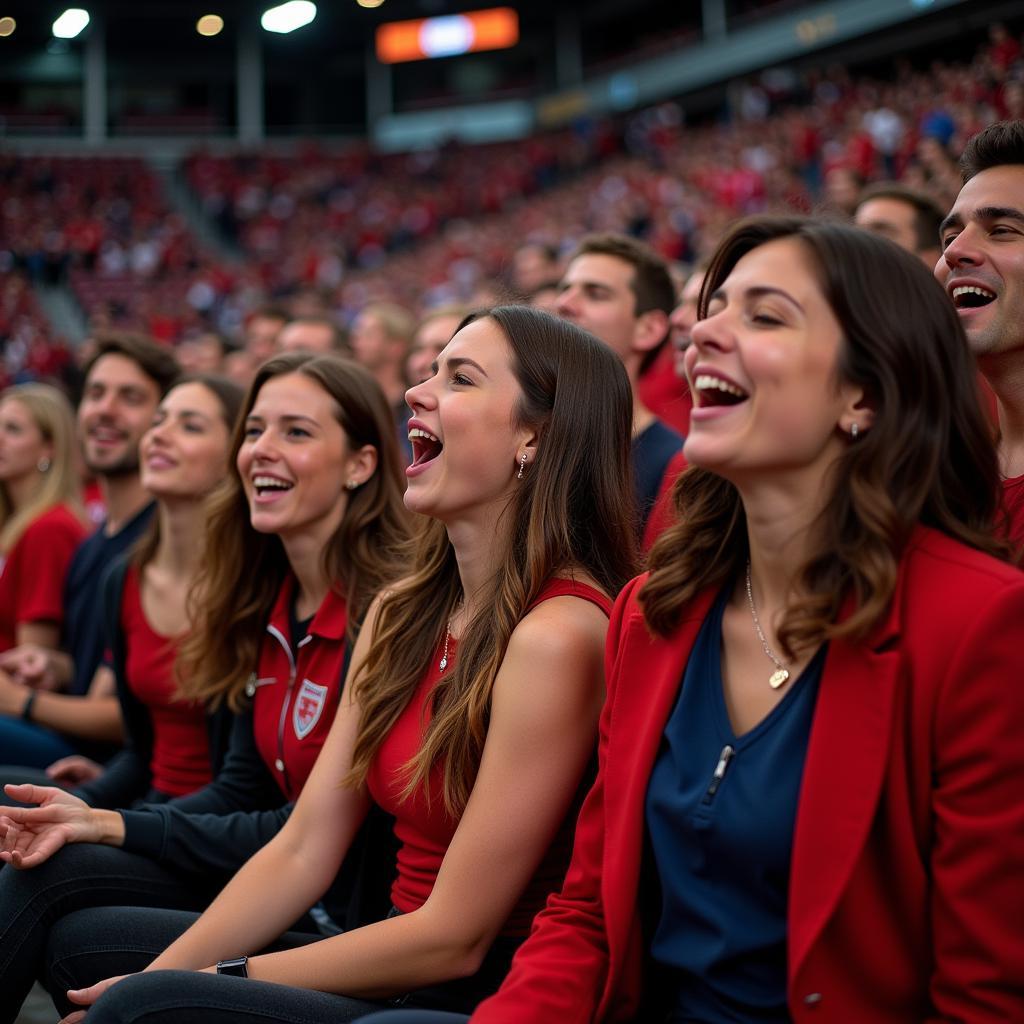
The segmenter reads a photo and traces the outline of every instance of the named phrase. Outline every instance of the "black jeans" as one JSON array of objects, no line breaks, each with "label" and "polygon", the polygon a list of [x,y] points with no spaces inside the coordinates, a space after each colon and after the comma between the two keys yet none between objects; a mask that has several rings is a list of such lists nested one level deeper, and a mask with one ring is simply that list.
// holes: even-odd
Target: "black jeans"
[{"label": "black jeans", "polygon": [[[290,987],[195,972],[163,971],[134,976],[115,986],[97,1002],[88,1015],[88,1023],[143,1021],[147,1024],[232,1024],[253,1021],[295,1024],[342,1024],[397,1003],[418,1008],[456,1011],[467,1014],[502,983],[520,939],[498,939],[476,975],[418,990],[398,1000],[375,1002]],[[82,988],[105,978],[142,970],[195,920],[195,914],[144,908],[107,907],[77,912],[61,920],[52,933],[46,955],[48,967],[44,981],[60,1010],[70,1008],[63,995],[68,988]],[[268,949],[288,948],[320,940],[321,936],[289,932]]]},{"label": "black jeans", "polygon": [[0,1024],[13,1024],[35,979],[42,976],[48,935],[56,923],[69,914],[79,910],[110,905],[162,907],[202,910],[213,898],[228,878],[201,879],[175,874],[147,858],[110,847],[80,843],[65,848],[39,867],[22,872],[6,866],[0,872]]}]

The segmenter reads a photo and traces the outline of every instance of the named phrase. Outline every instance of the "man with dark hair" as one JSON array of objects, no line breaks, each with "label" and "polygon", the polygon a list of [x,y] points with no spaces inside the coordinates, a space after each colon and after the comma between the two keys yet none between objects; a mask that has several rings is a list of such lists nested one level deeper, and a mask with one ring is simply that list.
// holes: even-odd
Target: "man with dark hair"
[{"label": "man with dark hair", "polygon": [[853,218],[857,225],[891,240],[907,251],[917,255],[931,269],[940,255],[938,235],[944,212],[935,200],[926,194],[898,183],[885,182],[872,185],[861,193]]},{"label": "man with dark hair", "polygon": [[530,241],[519,246],[513,254],[512,265],[512,287],[520,295],[524,297],[532,296],[543,284],[559,278],[559,264],[557,247],[546,242]]},{"label": "man with dark hair", "polygon": [[316,354],[348,354],[345,338],[340,326],[328,315],[307,315],[294,318],[286,323],[277,336],[275,349],[279,352],[290,352],[299,351]]},{"label": "man with dark hair", "polygon": [[76,695],[87,692],[104,654],[101,584],[105,568],[138,539],[148,522],[152,509],[151,499],[140,485],[138,443],[150,425],[160,400],[180,372],[172,350],[145,336],[128,334],[110,334],[94,339],[94,352],[86,364],[83,394],[77,413],[78,434],[87,468],[99,481],[107,516],[97,531],[80,545],[69,567],[65,583],[63,652],[47,651],[34,647],[19,647],[3,655],[2,666],[31,684],[61,686]]},{"label": "man with dark hair", "polygon": [[669,315],[675,304],[675,291],[667,265],[651,248],[628,236],[611,234],[586,236],[573,254],[562,279],[557,314],[594,334],[620,356],[629,377],[634,400],[633,447],[636,492],[642,530],[662,484],[666,468],[683,443],[682,436],[662,422],[640,399],[638,385],[642,373],[654,361],[669,335]]},{"label": "man with dark hair", "polygon": [[969,140],[960,160],[963,186],[940,231],[943,253],[934,270],[957,309],[981,371],[996,397],[999,429],[999,454],[1004,483],[1004,505],[1010,518],[1010,529],[1013,539],[1024,544],[1024,120],[994,123]]}]

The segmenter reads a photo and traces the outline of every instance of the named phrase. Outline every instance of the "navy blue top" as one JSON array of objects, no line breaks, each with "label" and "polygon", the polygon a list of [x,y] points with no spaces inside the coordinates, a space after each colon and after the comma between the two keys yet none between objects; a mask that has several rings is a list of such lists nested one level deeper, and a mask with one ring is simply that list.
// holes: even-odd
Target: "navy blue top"
[{"label": "navy blue top", "polygon": [[[667,724],[646,796],[646,823],[661,890],[660,913],[651,951],[668,978],[668,1021],[707,1024],[789,1021],[786,999],[786,949],[788,884],[795,819],[808,741],[826,649],[823,645],[774,709],[756,727],[737,738],[732,728],[725,703],[721,667],[722,622],[729,588],[725,590],[702,625],[685,671],[680,696]],[[766,658],[765,686],[772,667]]]},{"label": "navy blue top", "polygon": [[62,645],[74,661],[74,673],[68,689],[70,693],[81,695],[87,691],[97,668],[103,660],[105,639],[103,603],[101,599],[101,584],[107,568],[137,541],[147,526],[155,506],[150,502],[113,535],[107,536],[105,523],[79,545],[68,568],[64,590],[64,620]]},{"label": "navy blue top", "polygon": [[647,520],[658,496],[667,465],[676,453],[683,447],[684,437],[660,420],[656,419],[632,440],[632,450],[635,492],[640,523],[641,537]]}]

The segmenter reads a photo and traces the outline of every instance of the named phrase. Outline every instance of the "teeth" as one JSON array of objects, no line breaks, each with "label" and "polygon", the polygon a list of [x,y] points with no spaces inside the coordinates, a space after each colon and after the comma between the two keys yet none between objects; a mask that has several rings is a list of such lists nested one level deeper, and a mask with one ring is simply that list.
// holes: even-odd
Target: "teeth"
[{"label": "teeth", "polygon": [[975,286],[957,286],[952,291],[952,297],[955,299],[961,296],[969,294],[975,294],[985,298],[992,299],[996,298],[995,293],[983,288]]},{"label": "teeth", "polygon": [[423,438],[436,443],[440,444],[440,440],[434,435],[426,431],[419,428],[411,428],[408,433],[410,441],[415,438]]},{"label": "teeth", "polygon": [[271,488],[276,489],[289,489],[292,485],[277,478],[266,476],[257,476],[253,478],[253,483],[256,488],[263,489]]},{"label": "teeth", "polygon": [[695,386],[697,390],[707,390],[714,389],[742,398],[747,397],[745,392],[737,387],[717,377],[706,374],[701,374],[695,380]]}]

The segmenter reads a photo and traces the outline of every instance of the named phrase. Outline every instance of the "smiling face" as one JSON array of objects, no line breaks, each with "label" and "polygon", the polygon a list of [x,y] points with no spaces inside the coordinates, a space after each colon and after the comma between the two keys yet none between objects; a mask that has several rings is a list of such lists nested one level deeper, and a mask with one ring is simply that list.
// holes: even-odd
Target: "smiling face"
[{"label": "smiling face", "polygon": [[406,470],[408,481],[405,503],[410,510],[448,522],[474,515],[492,515],[505,504],[514,484],[523,451],[532,459],[531,430],[514,424],[514,412],[523,394],[512,368],[511,350],[500,327],[490,318],[480,318],[460,330],[439,355],[436,372],[428,380],[408,390],[406,398],[414,416],[408,421],[415,462]]},{"label": "smiling face", "polygon": [[190,382],[173,387],[160,403],[150,428],[140,442],[141,483],[157,499],[181,498],[196,499],[206,495],[224,478],[229,457],[230,435],[220,401],[210,389],[198,382]]},{"label": "smiling face", "polygon": [[362,484],[372,471],[365,472],[358,453],[352,451],[348,437],[338,421],[335,400],[315,381],[300,373],[288,373],[268,379],[260,389],[245,422],[244,438],[235,462],[249,506],[251,524],[258,532],[277,534],[287,541],[302,536],[325,546],[342,521],[348,503],[346,485],[350,479]]},{"label": "smiling face", "polygon": [[840,382],[837,369],[842,343],[841,327],[823,295],[818,275],[804,244],[793,238],[782,238],[762,245],[745,254],[710,299],[707,317],[692,328],[692,343],[685,355],[686,373],[695,402],[684,452],[689,463],[710,469],[738,484],[766,473],[825,469],[845,449],[850,413],[861,397],[858,389]]},{"label": "smiling face", "polygon": [[38,466],[41,459],[53,457],[53,445],[45,439],[38,425],[25,404],[14,397],[7,397],[0,404],[0,482],[9,483],[41,475]]},{"label": "smiling face", "polygon": [[982,360],[1024,350],[1024,166],[1009,165],[991,168],[977,174],[964,185],[941,231],[943,253],[935,267],[935,275],[953,300],[973,351]]},{"label": "smiling face", "polygon": [[119,353],[107,353],[94,363],[85,382],[83,396],[78,411],[78,427],[87,466],[92,473],[105,476],[115,476],[137,472],[139,441],[151,424],[160,397],[158,384],[145,373],[135,361]]}]

